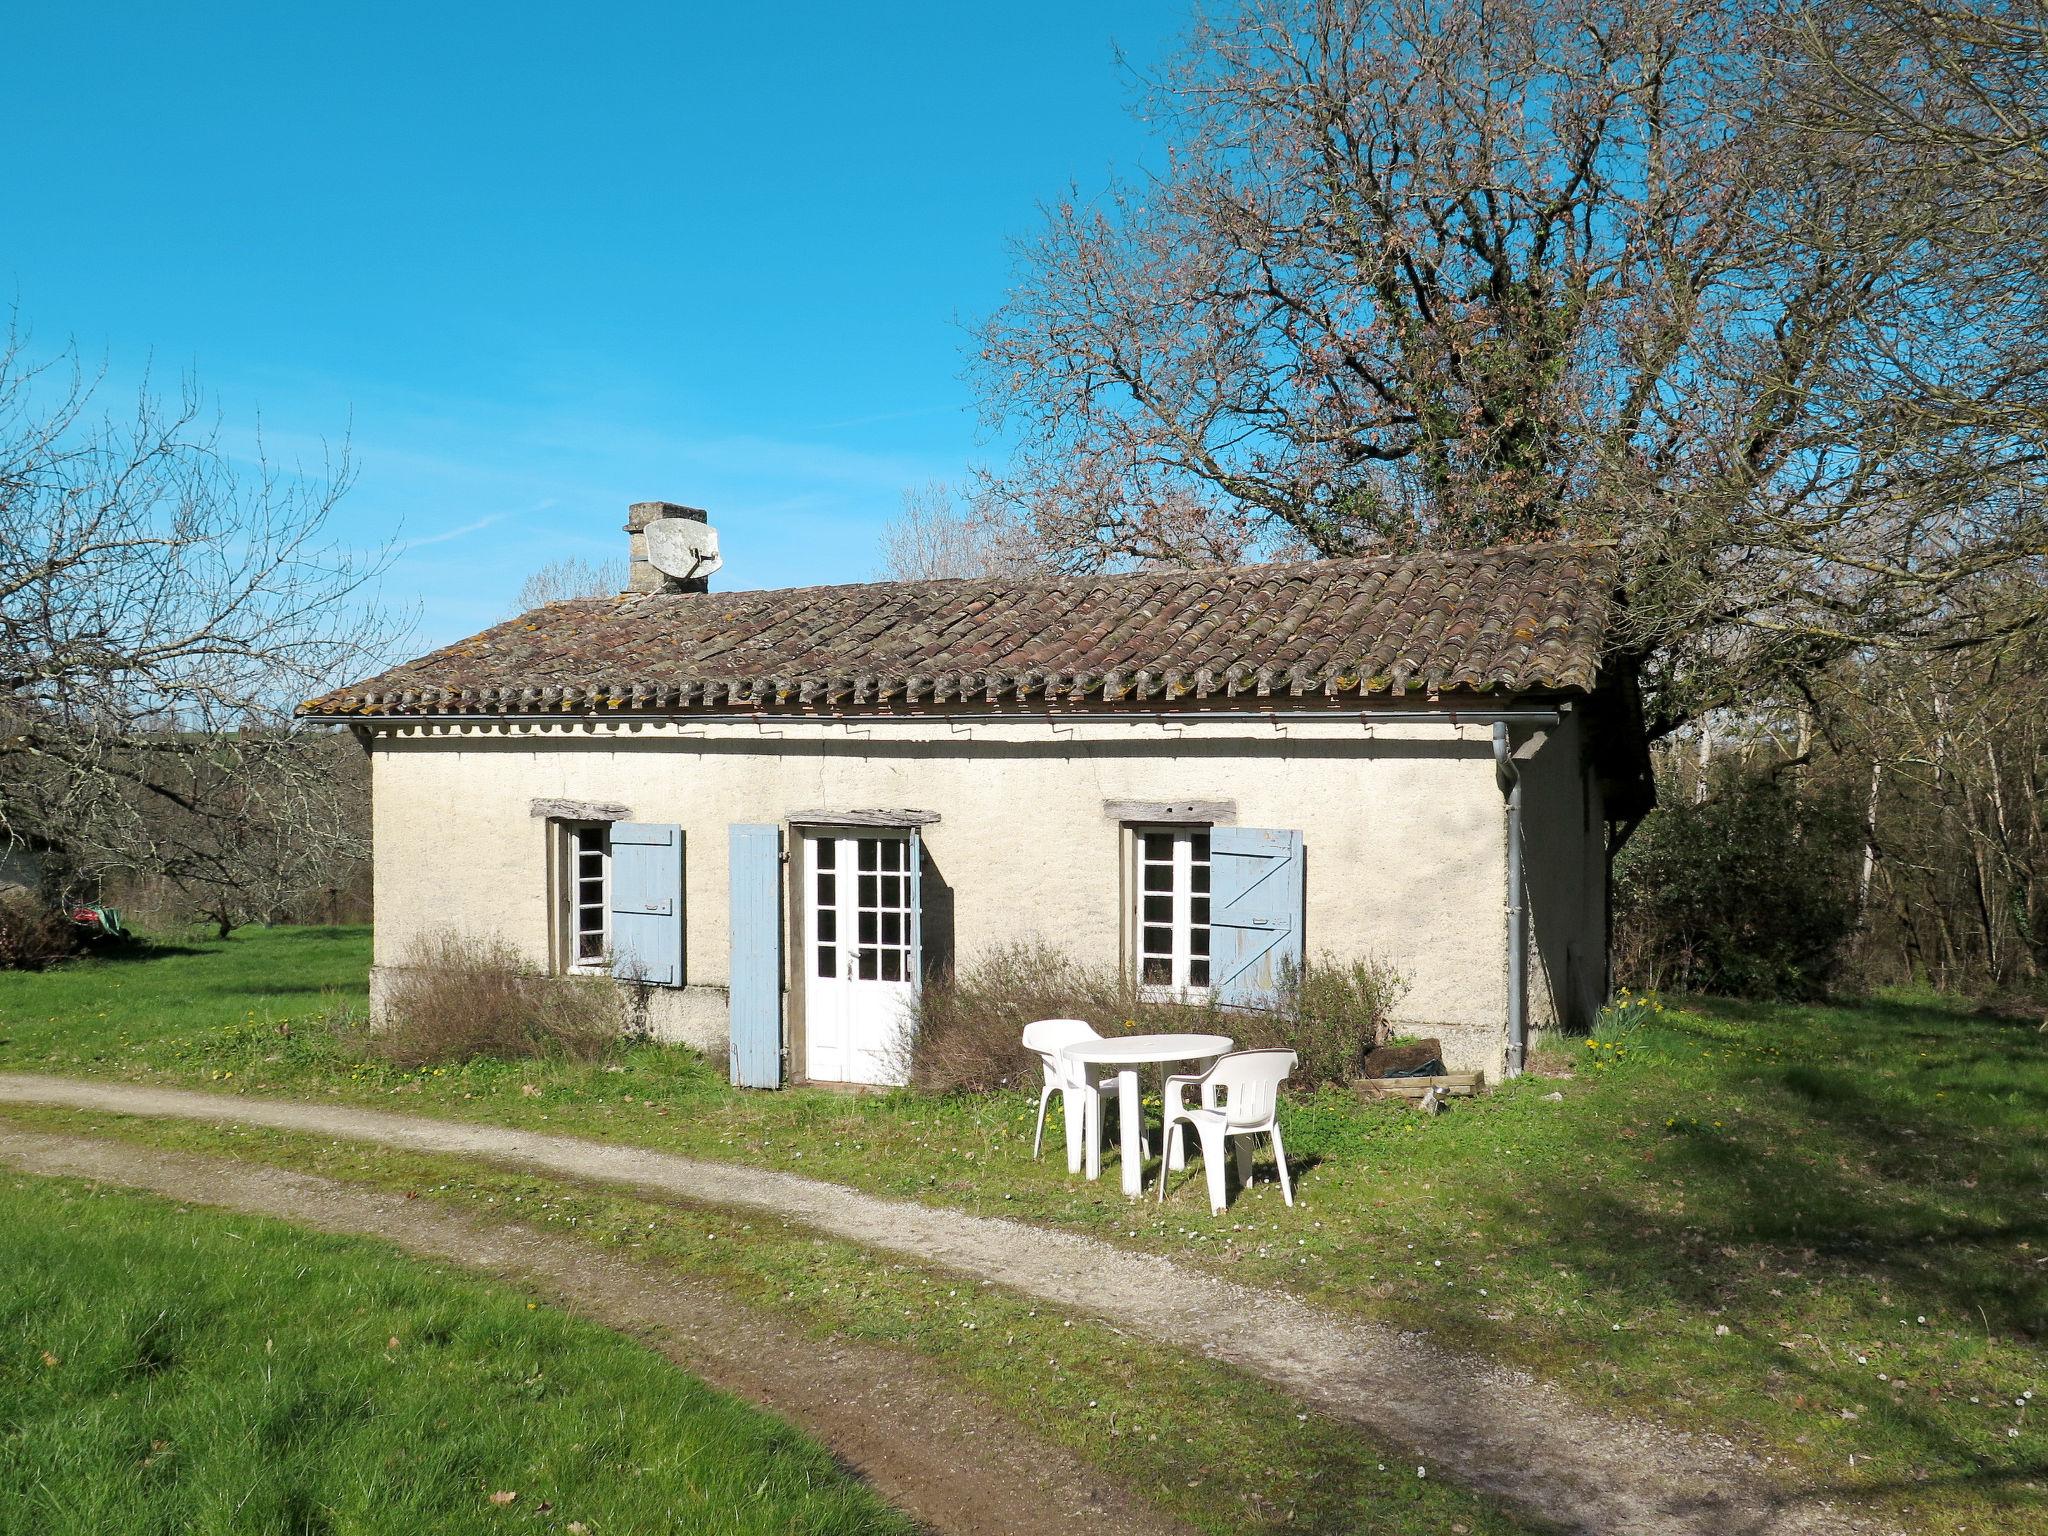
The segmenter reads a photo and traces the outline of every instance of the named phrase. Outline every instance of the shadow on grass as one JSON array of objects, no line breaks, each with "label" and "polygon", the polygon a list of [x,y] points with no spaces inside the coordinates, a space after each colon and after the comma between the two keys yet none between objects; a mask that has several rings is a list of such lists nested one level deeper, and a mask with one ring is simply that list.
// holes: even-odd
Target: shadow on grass
[{"label": "shadow on grass", "polygon": [[[1929,1010],[1877,1007],[1829,1011],[1854,1016],[1855,1032],[1836,1031],[1834,1061],[1758,1062],[1733,1069],[1748,1091],[1741,1121],[1716,1129],[1703,1114],[1668,1127],[1656,1150],[1659,1182],[1684,1186],[1688,1210],[1680,1219],[1632,1206],[1580,1219],[1656,1230],[1686,1248],[1757,1245],[1840,1258],[1960,1316],[1976,1316],[2018,1338],[2032,1340],[2048,1312],[2048,1279],[2013,1259],[2020,1246],[2048,1238],[2048,1215],[2038,1198],[2048,1151],[2037,1106],[2048,1100],[2048,1051],[2019,1052],[1985,1031],[2010,1032],[2012,1025],[1977,1021],[1965,1049],[1923,1069],[1888,1067],[1926,1028]],[[1695,1260],[1662,1266],[1661,1283],[1707,1295],[1724,1265]],[[1625,1277],[1658,1263],[1657,1254],[1617,1254],[1616,1274]],[[1996,1080],[1991,1092],[1939,1083],[1986,1076]]]},{"label": "shadow on grass", "polygon": [[101,964],[124,964],[207,954],[208,950],[188,944],[154,939],[137,939],[124,943],[112,943],[92,950],[80,957]]},{"label": "shadow on grass", "polygon": [[[2037,1345],[2048,1313],[2048,1269],[2034,1262],[2047,1247],[2048,1049],[2027,1021],[1947,1006],[1891,1001],[1791,1009],[1692,999],[1644,1049],[1626,1113],[1643,1117],[1625,1125],[1592,1109],[1573,1128],[1565,1166],[1598,1165],[1605,1175],[1589,1182],[1553,1177],[1475,1198],[1504,1222],[1533,1219],[1556,1256],[1610,1298],[1694,1320],[1769,1330],[1779,1294],[1839,1297],[1842,1329],[1890,1340],[1890,1319],[1916,1315],[1935,1326]],[[1999,1491],[2040,1473],[1968,1442],[1937,1406],[1945,1383],[1917,1378],[1909,1390],[1878,1382],[1875,1364],[1810,1358],[1816,1339],[1791,1349],[1759,1332],[1745,1338],[1751,1379],[1774,1381],[1796,1408],[1810,1387],[1815,1413],[1837,1411],[1846,1396],[1892,1427],[1905,1456],[1933,1460],[1935,1476]]]},{"label": "shadow on grass", "polygon": [[266,997],[282,997],[306,995],[317,996],[335,992],[337,988],[331,983],[312,982],[293,984],[279,984],[273,981],[239,986],[224,986],[218,989],[222,993]]},{"label": "shadow on grass", "polygon": [[261,946],[272,954],[276,964],[289,964],[289,952],[305,943],[320,944],[364,941],[367,929],[336,925],[282,929],[243,928],[224,939],[195,928],[181,933],[157,934],[131,933],[126,939],[104,943],[79,958],[102,962],[138,962],[175,957],[210,956]]},{"label": "shadow on grass", "polygon": [[[1157,1180],[1164,1178],[1168,1203],[1184,1190],[1201,1191],[1207,1183],[1200,1150],[1190,1147],[1184,1168],[1169,1171],[1157,1157],[1147,1157],[1142,1200],[1157,1201],[1158,1192]],[[1226,1214],[1233,1209],[1250,1184],[1279,1186],[1279,1173],[1269,1148],[1263,1148],[1254,1154],[1250,1181],[1239,1178],[1234,1151],[1224,1152]],[[1290,1149],[1287,1155],[1290,1185],[1299,1194],[1303,1180],[1326,1160],[1319,1154],[1298,1155]],[[1105,1178],[1110,1166],[1105,1162]]]}]

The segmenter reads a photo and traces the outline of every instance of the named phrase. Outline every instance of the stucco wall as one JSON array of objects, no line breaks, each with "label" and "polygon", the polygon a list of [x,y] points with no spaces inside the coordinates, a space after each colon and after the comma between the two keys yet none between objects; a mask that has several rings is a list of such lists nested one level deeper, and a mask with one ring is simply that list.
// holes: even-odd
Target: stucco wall
[{"label": "stucco wall", "polygon": [[1341,721],[1288,726],[1010,723],[948,726],[711,723],[695,726],[397,728],[373,740],[377,963],[397,966],[416,936],[443,928],[501,936],[543,964],[551,946],[547,824],[529,813],[535,797],[620,803],[638,820],[680,823],[685,832],[685,990],[662,997],[658,1021],[666,1033],[712,1047],[723,1041],[727,951],[727,827],[734,822],[777,822],[804,810],[906,807],[939,814],[924,834],[932,866],[951,892],[955,954],[963,961],[991,943],[1041,937],[1091,961],[1118,961],[1124,942],[1122,839],[1104,800],[1234,799],[1238,824],[1300,829],[1306,846],[1306,944],[1310,954],[1379,954],[1412,980],[1401,1013],[1416,1024],[1447,1025],[1454,1066],[1498,1072],[1505,1003],[1503,807],[1484,726],[1371,726]]}]

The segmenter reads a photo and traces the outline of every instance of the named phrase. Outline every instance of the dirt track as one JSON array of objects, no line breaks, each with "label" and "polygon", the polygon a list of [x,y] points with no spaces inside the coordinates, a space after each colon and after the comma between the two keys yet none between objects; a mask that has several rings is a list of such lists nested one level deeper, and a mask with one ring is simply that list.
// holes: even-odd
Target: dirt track
[{"label": "dirt track", "polygon": [[1787,1490],[1741,1450],[1724,1441],[1589,1412],[1552,1387],[1484,1360],[1450,1355],[1418,1336],[1331,1316],[1285,1296],[1260,1292],[1084,1236],[881,1198],[800,1176],[569,1137],[334,1105],[243,1098],[124,1084],[0,1074],[0,1100],[130,1114],[259,1126],[480,1159],[570,1179],[617,1184],[660,1197],[771,1212],[875,1250],[908,1255],[1096,1316],[1132,1332],[1224,1361],[1273,1383],[1319,1411],[1350,1420],[1401,1446],[1423,1448],[1430,1465],[1567,1529],[1666,1536],[1778,1536],[1872,1530],[1833,1509],[1816,1490]]}]

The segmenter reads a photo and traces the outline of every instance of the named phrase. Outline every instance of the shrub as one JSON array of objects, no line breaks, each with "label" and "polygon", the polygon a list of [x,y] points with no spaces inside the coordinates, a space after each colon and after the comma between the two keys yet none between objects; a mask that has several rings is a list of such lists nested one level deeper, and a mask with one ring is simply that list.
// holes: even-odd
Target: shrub
[{"label": "shrub", "polygon": [[624,1033],[632,1015],[627,990],[607,976],[550,976],[534,974],[511,945],[499,940],[440,934],[420,938],[407,952],[385,998],[381,1027],[372,1048],[385,1060],[402,1067],[461,1062],[480,1058],[593,1060],[603,1056]]},{"label": "shrub", "polygon": [[1813,996],[1823,991],[1836,971],[1854,924],[1855,865],[1862,839],[1855,810],[1837,790],[1798,784],[1792,776],[1733,771],[1699,804],[1674,795],[1644,823],[1616,861],[1616,974],[1631,985],[1768,998]]},{"label": "shrub", "polygon": [[1295,1050],[1300,1060],[1293,1080],[1306,1086],[1347,1083],[1361,1074],[1366,1055],[1392,1038],[1393,1011],[1408,984],[1392,966],[1376,959],[1339,960],[1327,955],[1302,967],[1285,967],[1280,982],[1280,1008],[1274,1013],[1234,1012],[1231,1017],[1237,1026],[1232,1032],[1241,1047],[1273,1046]]},{"label": "shrub", "polygon": [[1211,1002],[1161,1002],[1142,999],[1134,980],[1115,965],[1086,965],[1046,944],[1019,943],[992,948],[951,976],[929,980],[918,995],[908,1047],[911,1084],[932,1091],[979,1091],[1036,1086],[1040,1080],[1039,1058],[1021,1047],[1021,1030],[1034,1019],[1071,1017],[1087,1020],[1105,1035],[1173,1031],[1227,1033],[1242,1047],[1294,1048],[1302,1060],[1292,1082],[1303,1089],[1356,1077],[1365,1052],[1385,1040],[1403,983],[1392,968],[1377,962],[1319,960],[1283,978],[1280,1007],[1275,1012],[1225,1008]]},{"label": "shrub", "polygon": [[952,974],[928,979],[914,1002],[913,1028],[907,1039],[909,1077],[914,1086],[934,1091],[986,1091],[1035,1085],[1039,1080],[1039,1059],[1020,1045],[1023,1026],[1037,1019],[1070,1017],[1088,1020],[1105,1034],[1121,1032],[1126,1021],[1145,1020],[1147,1028],[1200,1028],[1207,1018],[1205,1009],[1140,1002],[1134,986],[1113,967],[1090,967],[1043,943],[1014,943],[991,948]]},{"label": "shrub", "polygon": [[0,969],[40,970],[80,952],[86,945],[85,931],[37,897],[26,893],[0,895]]}]

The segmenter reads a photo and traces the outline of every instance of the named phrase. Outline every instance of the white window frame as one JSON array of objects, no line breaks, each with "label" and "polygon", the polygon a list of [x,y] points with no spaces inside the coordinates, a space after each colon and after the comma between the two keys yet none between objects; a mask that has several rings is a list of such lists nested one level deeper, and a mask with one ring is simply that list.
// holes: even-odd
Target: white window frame
[{"label": "white window frame", "polygon": [[[1147,1001],[1205,1001],[1210,993],[1211,933],[1208,914],[1211,895],[1207,878],[1196,891],[1198,870],[1205,878],[1211,866],[1206,853],[1198,859],[1197,839],[1206,847],[1212,828],[1203,822],[1159,825],[1135,825],[1130,828],[1131,898],[1128,911],[1133,969],[1140,997]],[[1167,896],[1170,910],[1165,922],[1148,918],[1147,897]],[[1170,861],[1148,859],[1148,838],[1170,838]],[[1171,980],[1164,982],[1146,980],[1148,962],[1162,959],[1168,962]],[[1169,869],[1170,889],[1147,890],[1147,870]],[[1163,951],[1148,941],[1148,930],[1168,929],[1170,946]],[[1198,932],[1202,941],[1196,954]]]},{"label": "white window frame", "polygon": [[[560,935],[560,969],[568,973],[608,974],[612,947],[611,919],[612,859],[609,822],[566,821],[558,823],[559,899],[556,906]],[[595,855],[598,885],[595,928],[587,926],[592,907],[582,894],[581,885],[587,877],[585,858]],[[601,943],[595,956],[584,955],[582,940],[593,933]],[[586,837],[595,836],[597,846],[593,849],[585,846]]]}]

